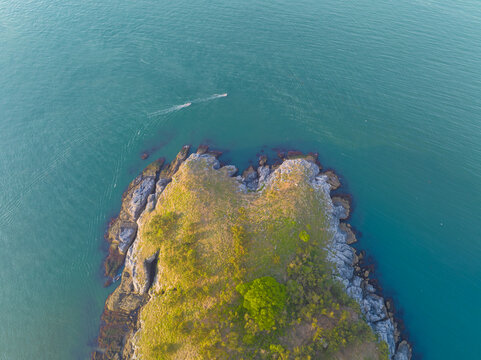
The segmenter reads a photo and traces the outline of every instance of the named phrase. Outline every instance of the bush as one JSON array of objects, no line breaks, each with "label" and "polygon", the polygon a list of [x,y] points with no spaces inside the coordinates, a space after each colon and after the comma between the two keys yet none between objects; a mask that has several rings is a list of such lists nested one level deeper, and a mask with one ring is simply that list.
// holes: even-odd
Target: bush
[{"label": "bush", "polygon": [[257,324],[260,330],[266,330],[268,331],[274,328],[280,314],[284,308],[286,303],[286,290],[285,286],[279,283],[272,277],[267,276],[256,279],[251,282],[238,285],[236,288],[239,293],[243,296],[243,306],[249,315]]}]

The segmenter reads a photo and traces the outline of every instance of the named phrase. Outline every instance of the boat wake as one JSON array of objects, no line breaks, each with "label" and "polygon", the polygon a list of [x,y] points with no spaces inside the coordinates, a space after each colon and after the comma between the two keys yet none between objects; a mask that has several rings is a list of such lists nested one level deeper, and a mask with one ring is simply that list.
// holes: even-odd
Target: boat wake
[{"label": "boat wake", "polygon": [[163,115],[177,111],[190,106],[191,104],[192,106],[192,102],[187,102],[187,103],[170,107],[166,109],[159,110],[152,113],[149,113],[148,116],[149,118],[157,116]]},{"label": "boat wake", "polygon": [[225,97],[227,97],[228,94],[226,93],[222,93],[224,94],[214,94],[211,96],[205,98],[201,98],[193,100],[192,99],[192,103],[200,103],[209,101],[220,98]]},{"label": "boat wake", "polygon": [[184,104],[178,105],[173,106],[168,108],[156,111],[148,114],[149,119],[150,118],[162,115],[164,115],[177,111],[190,106],[195,103],[200,103],[209,101],[214,100],[220,98],[227,97],[228,93],[224,93],[222,94],[214,94],[208,97],[195,99]]}]

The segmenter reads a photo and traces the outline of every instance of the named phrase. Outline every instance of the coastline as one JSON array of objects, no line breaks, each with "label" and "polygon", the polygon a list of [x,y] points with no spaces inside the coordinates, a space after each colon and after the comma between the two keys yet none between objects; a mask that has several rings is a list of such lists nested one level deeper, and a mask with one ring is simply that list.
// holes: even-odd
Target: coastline
[{"label": "coastline", "polygon": [[[144,212],[152,211],[158,198],[189,154],[190,146],[186,145],[169,165],[162,158],[147,166],[139,176],[134,179],[122,196],[122,204],[119,216],[110,222],[105,237],[110,244],[109,253],[105,261],[106,287],[120,277],[119,270],[125,265],[118,288],[107,298],[102,316],[97,349],[92,355],[91,359],[128,359],[135,353],[132,340],[140,326],[138,316],[139,311],[148,299],[148,291],[153,279],[148,279],[142,286],[136,278],[136,264],[133,253],[135,249],[137,230],[142,224],[142,216]],[[257,169],[251,165],[237,178],[244,191],[260,191],[269,180],[269,176],[286,160],[306,160],[314,164],[318,170],[312,180],[313,186],[324,192],[330,200],[329,212],[331,240],[326,249],[328,259],[335,268],[333,275],[342,283],[347,294],[357,302],[369,325],[378,336],[388,344],[390,358],[396,360],[406,360],[411,358],[412,354],[411,346],[399,331],[400,326],[394,312],[393,300],[384,298],[378,282],[370,276],[372,272],[371,266],[364,267],[365,252],[354,249],[351,245],[357,242],[356,232],[348,222],[351,213],[352,196],[338,192],[342,185],[336,173],[331,169],[323,171],[317,153],[304,154],[298,151],[278,152],[279,158],[270,166],[265,155],[260,156]],[[208,146],[202,144],[195,153],[199,156],[210,156],[217,159],[222,153],[209,150]],[[232,177],[237,174],[237,168],[231,164],[221,167]],[[155,257],[143,265],[148,277],[149,267],[157,261]]]}]

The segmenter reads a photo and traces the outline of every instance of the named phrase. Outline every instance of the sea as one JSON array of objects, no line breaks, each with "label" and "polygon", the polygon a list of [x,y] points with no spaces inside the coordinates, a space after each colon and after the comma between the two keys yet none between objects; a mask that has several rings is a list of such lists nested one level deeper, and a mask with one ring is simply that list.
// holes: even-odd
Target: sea
[{"label": "sea", "polygon": [[[108,220],[119,212],[122,191],[149,162],[161,156],[170,161],[184,144],[207,144],[223,153],[221,160],[245,170],[262,152],[274,160],[277,150],[292,149],[317,152],[324,167],[335,169],[353,200],[352,224],[361,234],[357,247],[369,255],[385,296],[393,298],[407,336],[414,346],[414,360],[481,359],[480,323],[481,319],[481,7],[479,0],[350,0],[270,0],[135,0],[0,0],[0,359],[87,359],[95,346],[105,299],[115,286],[103,288],[102,263],[107,250],[103,236]],[[144,151],[151,157],[141,160]]]}]

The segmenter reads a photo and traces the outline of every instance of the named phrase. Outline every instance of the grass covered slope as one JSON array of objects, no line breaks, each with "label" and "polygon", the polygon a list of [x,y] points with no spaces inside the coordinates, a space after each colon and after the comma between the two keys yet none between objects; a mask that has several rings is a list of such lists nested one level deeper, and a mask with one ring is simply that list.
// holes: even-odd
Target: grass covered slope
[{"label": "grass covered slope", "polygon": [[377,341],[371,329],[361,317],[359,307],[333,279],[331,265],[326,259],[325,245],[332,235],[328,229],[325,193],[318,189],[312,179],[316,172],[315,165],[305,160],[287,160],[273,173],[259,191],[247,191],[239,181],[231,176],[229,167],[214,169],[215,157],[193,154],[182,164],[158,199],[155,210],[142,214],[138,237],[128,256],[128,266],[134,279],[133,288],[138,292],[147,291],[147,298],[139,313],[139,329],[131,338],[133,355],[144,359],[387,359],[387,345]]}]

